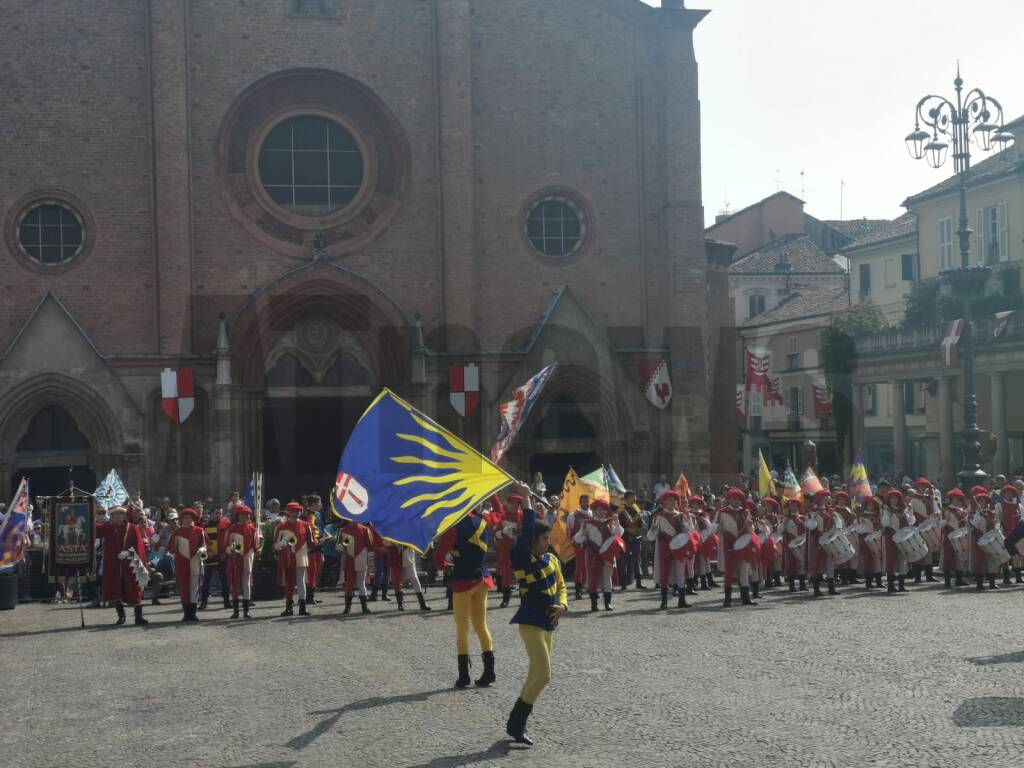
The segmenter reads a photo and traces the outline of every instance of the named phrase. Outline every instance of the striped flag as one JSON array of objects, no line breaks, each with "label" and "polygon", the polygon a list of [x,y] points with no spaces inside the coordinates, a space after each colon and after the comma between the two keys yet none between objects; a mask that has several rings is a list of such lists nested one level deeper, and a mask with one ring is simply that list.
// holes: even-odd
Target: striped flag
[{"label": "striped flag", "polygon": [[812,497],[814,493],[823,489],[821,482],[812,468],[808,466],[802,476],[800,482],[803,493]]},{"label": "striped flag", "polygon": [[850,476],[848,482],[848,490],[851,498],[855,499],[856,503],[863,504],[864,501],[872,496],[871,487],[864,462],[862,453],[858,453],[851,467]]},{"label": "striped flag", "polygon": [[6,571],[12,568],[24,557],[23,546],[23,538],[31,529],[31,511],[29,501],[29,482],[23,477],[0,527],[0,572]]},{"label": "striped flag", "polygon": [[795,499],[801,501],[803,500],[803,493],[792,468],[787,466],[783,478],[783,498],[787,501],[791,499]]},{"label": "striped flag", "polygon": [[490,452],[491,462],[499,464],[528,416],[542,389],[556,368],[557,363],[552,363],[533,376],[524,384],[514,390],[512,400],[502,404],[499,408],[499,414],[501,425],[499,435]]},{"label": "striped flag", "polygon": [[603,466],[580,478],[582,485],[587,489],[592,500],[599,500],[610,502],[610,486],[608,474]]}]

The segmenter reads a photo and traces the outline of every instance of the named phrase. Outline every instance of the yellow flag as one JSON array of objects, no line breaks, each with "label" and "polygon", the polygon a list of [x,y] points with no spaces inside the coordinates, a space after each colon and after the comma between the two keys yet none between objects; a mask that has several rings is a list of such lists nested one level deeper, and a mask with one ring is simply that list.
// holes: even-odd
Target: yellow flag
[{"label": "yellow flag", "polygon": [[769,469],[761,452],[759,449],[759,464],[758,477],[759,495],[763,498],[776,495],[776,488]]},{"label": "yellow flag", "polygon": [[564,482],[559,504],[549,539],[551,548],[563,563],[573,559],[575,552],[571,542],[571,535],[566,522],[567,515],[580,509],[580,495],[587,495],[587,489],[574,469],[570,467]]}]

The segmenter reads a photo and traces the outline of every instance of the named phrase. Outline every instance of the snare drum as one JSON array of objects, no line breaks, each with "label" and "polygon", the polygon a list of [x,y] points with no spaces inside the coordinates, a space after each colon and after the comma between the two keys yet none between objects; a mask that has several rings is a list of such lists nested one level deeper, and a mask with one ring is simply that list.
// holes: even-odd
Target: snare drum
[{"label": "snare drum", "polygon": [[678,561],[683,562],[695,556],[699,550],[699,544],[695,544],[694,540],[695,534],[688,532],[681,532],[672,537],[669,543],[669,551],[671,556]]},{"label": "snare drum", "polygon": [[978,541],[978,546],[999,565],[1001,565],[1010,559],[1010,555],[1005,546],[1003,536],[1001,530],[991,530],[983,535]]},{"label": "snare drum", "polygon": [[962,557],[967,558],[969,551],[971,529],[964,527],[950,532],[948,539],[951,547],[958,558]]},{"label": "snare drum", "polygon": [[591,543],[597,547],[603,546],[603,539],[601,533],[597,526],[592,524],[588,524],[585,531],[585,536]]},{"label": "snare drum", "polygon": [[873,559],[875,560],[876,564],[880,562],[882,557],[883,535],[883,531],[874,531],[865,536],[865,544],[869,550]]},{"label": "snare drum", "polygon": [[930,552],[938,552],[941,548],[941,522],[940,518],[932,516],[925,520],[916,527],[922,535]]},{"label": "snare drum", "polygon": [[784,535],[775,533],[771,537],[774,543],[773,562],[773,568],[777,571],[781,571],[783,566],[782,560]]},{"label": "snare drum", "polygon": [[719,542],[719,537],[716,531],[717,527],[712,524],[707,528],[703,529],[700,533],[701,540],[700,553],[708,562],[717,558]]},{"label": "snare drum", "polygon": [[800,535],[791,540],[788,546],[792,554],[797,561],[802,564],[805,560],[805,555],[806,535]]},{"label": "snare drum", "polygon": [[607,539],[600,547],[599,554],[604,561],[609,564],[614,564],[616,560],[624,556],[627,550],[625,543],[621,536],[616,535]]},{"label": "snare drum", "polygon": [[843,563],[855,556],[856,551],[843,530],[834,528],[822,535],[819,541],[822,549],[836,564]]},{"label": "snare drum", "polygon": [[760,549],[759,540],[756,544],[753,536],[749,533],[744,533],[736,539],[734,546],[734,552],[737,558],[746,561],[752,565],[757,565],[759,561]]},{"label": "snare drum", "polygon": [[895,532],[893,536],[893,543],[896,547],[910,563],[916,562],[929,555],[928,546],[917,527],[912,527],[903,528]]}]

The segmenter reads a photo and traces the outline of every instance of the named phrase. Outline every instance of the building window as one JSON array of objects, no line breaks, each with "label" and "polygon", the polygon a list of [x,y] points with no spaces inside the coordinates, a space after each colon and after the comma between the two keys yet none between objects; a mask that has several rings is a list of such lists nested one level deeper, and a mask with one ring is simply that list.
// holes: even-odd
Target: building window
[{"label": "building window", "polygon": [[748,319],[755,317],[765,312],[766,306],[766,296],[762,293],[753,293],[748,296]]},{"label": "building window", "polygon": [[864,399],[864,415],[873,416],[877,415],[877,397],[878,399],[877,386],[874,384],[870,384],[865,386]]},{"label": "building window", "polygon": [[984,264],[992,264],[1007,261],[1009,257],[1008,250],[1007,207],[1005,202],[993,206],[989,206],[979,210],[978,237],[977,247]]},{"label": "building window", "polygon": [[948,217],[939,220],[938,224],[939,226],[938,239],[940,270],[944,270],[951,269],[953,265],[953,219]]},{"label": "building window", "polygon": [[758,389],[751,389],[749,393],[749,402],[750,416],[758,418],[762,417],[762,392]]},{"label": "building window", "polygon": [[904,281],[914,281],[914,254],[901,254],[901,279]]},{"label": "building window", "polygon": [[581,245],[585,231],[585,223],[579,207],[569,199],[561,196],[549,196],[534,202],[527,215],[526,228],[528,240],[537,252],[545,256],[566,257],[575,253]]},{"label": "building window", "polygon": [[787,360],[788,370],[796,370],[799,366],[799,353],[797,350],[797,337],[795,336],[789,336],[787,342]]},{"label": "building window", "polygon": [[318,116],[304,115],[290,118],[276,125],[263,140],[259,155],[259,173],[264,189],[273,201],[287,210],[300,216],[319,217],[334,213],[349,205],[358,194],[364,180],[364,165],[362,153],[353,136],[337,122]]},{"label": "building window", "polygon": [[859,293],[862,298],[870,295],[871,289],[871,273],[870,264],[861,264],[859,267]]},{"label": "building window", "polygon": [[84,240],[84,226],[79,215],[63,204],[54,202],[44,202],[33,206],[24,213],[18,224],[18,242],[23,253],[36,262],[42,265],[55,265],[62,264],[72,259],[81,251]]}]

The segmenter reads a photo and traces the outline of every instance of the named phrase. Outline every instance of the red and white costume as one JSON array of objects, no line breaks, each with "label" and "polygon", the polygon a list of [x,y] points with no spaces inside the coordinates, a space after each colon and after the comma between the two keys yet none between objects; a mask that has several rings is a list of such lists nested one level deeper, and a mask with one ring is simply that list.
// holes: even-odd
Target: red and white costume
[{"label": "red and white costume", "polygon": [[873,575],[879,579],[883,569],[884,555],[880,554],[876,557],[868,541],[868,537],[881,529],[881,502],[875,496],[864,499],[863,506],[858,515],[858,553],[861,574],[868,580]]},{"label": "red and white costume", "polygon": [[368,554],[372,546],[372,540],[371,529],[364,525],[350,522],[340,528],[340,544],[339,548],[344,558],[345,596],[349,602],[357,590],[360,598],[367,598],[366,579],[366,574],[368,566]]},{"label": "red and white costume", "polygon": [[[257,526],[251,522],[236,522],[229,527],[226,534],[228,559],[227,567],[231,596],[233,600],[243,599],[247,601],[251,600],[251,593],[254,563],[260,546]],[[235,508],[236,514],[242,505],[239,503]]]},{"label": "red and white costume", "polygon": [[[296,591],[298,591],[298,600],[305,602],[307,593],[306,583],[311,535],[308,523],[299,519],[289,519],[276,526],[274,548],[277,552],[279,579],[284,587],[286,601],[291,602]],[[291,502],[285,508],[292,507]]]},{"label": "red and white costume", "polygon": [[943,524],[941,529],[942,543],[940,552],[939,565],[940,569],[945,572],[962,572],[968,569],[968,558],[958,556],[948,537],[953,533],[968,525],[968,513],[963,504],[965,497],[961,490],[954,488],[947,493],[948,504],[944,509],[942,515]]},{"label": "red and white costume", "polygon": [[696,576],[709,576],[712,572],[711,564],[717,554],[719,539],[717,532],[717,526],[710,521],[705,507],[703,497],[694,496],[690,498],[690,506],[696,516],[696,528],[701,540],[700,550],[695,559],[694,567]]},{"label": "red and white costume", "polygon": [[[802,502],[797,499],[791,499],[786,501],[785,517],[780,524],[780,532],[783,536],[782,547],[783,572],[786,578],[792,582],[799,578],[803,578],[806,572],[805,554],[804,559],[789,545],[798,537],[806,535],[806,530],[803,517],[800,513],[802,509]],[[802,554],[805,550],[798,550]]]},{"label": "red and white costume", "polygon": [[511,552],[519,532],[522,522],[522,516],[521,505],[525,502],[518,493],[508,495],[507,504],[503,505],[497,496],[492,498],[492,507],[493,533],[497,558],[496,563],[496,571],[503,590],[509,590],[515,579],[511,561]]},{"label": "red and white costume", "polygon": [[[207,550],[205,532],[196,525],[188,526],[183,524],[175,528],[169,539],[168,549],[174,553],[175,563],[175,574],[181,603],[186,606],[195,605],[200,601],[205,558]],[[182,521],[189,516],[194,522],[199,518],[195,509],[186,508],[179,514]]]},{"label": "red and white costume", "polygon": [[997,528],[999,522],[996,512],[992,507],[990,495],[980,486],[971,489],[971,504],[973,513],[970,520],[972,526],[971,569],[977,579],[985,575],[993,576],[998,570],[1001,563],[997,562],[995,558],[987,554],[980,546],[980,539],[984,534]]},{"label": "red and white costume", "polygon": [[[837,490],[832,497],[834,526],[840,528],[846,528],[854,525],[854,515],[850,506],[849,494],[842,490]],[[848,536],[851,540],[855,553],[852,557],[842,563],[842,567],[849,572],[856,572],[859,568],[860,550],[856,532],[851,532]]]},{"label": "red and white costume", "polygon": [[[1005,485],[1000,492],[1001,501],[996,506],[996,513],[1004,536],[1008,536],[1019,524],[1022,518],[1020,504],[1016,487],[1012,485]],[[1010,566],[1019,571],[1024,565],[1024,558],[1018,554],[1011,558]],[[1018,573],[1018,583],[1020,583],[1020,577]]]},{"label": "red and white costume", "polygon": [[[908,506],[913,515],[915,525],[920,525],[932,517],[941,517],[941,510],[939,502],[935,495],[930,482],[924,478],[919,478],[913,483],[914,492],[910,497]],[[932,556],[930,552],[912,565],[918,565],[930,568],[932,561]]]},{"label": "red and white costume", "polygon": [[683,513],[675,510],[669,510],[662,507],[655,511],[650,520],[647,536],[650,541],[654,542],[654,572],[656,584],[662,588],[673,586],[683,589],[687,575],[686,563],[679,560],[672,556],[669,544],[676,535],[690,530]]},{"label": "red and white costume", "polygon": [[569,514],[566,519],[566,523],[571,539],[574,552],[574,582],[578,597],[586,578],[586,559],[584,547],[576,542],[576,537],[583,527],[593,516],[592,510],[588,508],[583,508]]},{"label": "red and white costume", "polygon": [[832,509],[828,506],[829,496],[828,491],[820,490],[815,493],[809,506],[805,520],[806,536],[806,561],[808,565],[808,575],[813,582],[824,576],[829,579],[834,579],[835,565],[828,553],[821,547],[820,540],[822,535],[834,527]]},{"label": "red and white costume", "polygon": [[900,530],[914,525],[913,515],[904,505],[904,498],[901,491],[892,488],[885,495],[885,506],[881,515],[881,522],[884,540],[883,555],[885,562],[887,578],[892,579],[904,577],[909,569],[909,565],[906,558],[893,542],[894,535]]},{"label": "red and white costume", "polygon": [[[607,595],[613,592],[615,568],[614,562],[608,562],[601,557],[601,550],[607,540],[618,537],[620,541],[624,530],[616,517],[599,519],[595,516],[585,522],[574,538],[574,542],[581,545],[585,554],[588,592],[593,595],[600,591]],[[610,510],[605,502],[599,501],[595,503],[595,515],[599,509],[608,514]]]},{"label": "red and white costume", "polygon": [[137,581],[132,566],[133,560],[132,551],[142,564],[146,563],[145,545],[139,527],[122,519],[120,524],[107,523],[97,526],[97,537],[102,541],[104,554],[102,587],[104,600],[112,604],[119,603],[130,606],[142,605],[143,592]]},{"label": "red and white costume", "polygon": [[727,505],[720,510],[718,520],[720,539],[718,557],[724,576],[724,585],[728,596],[735,580],[743,590],[748,588],[752,579],[752,563],[746,559],[737,557],[734,547],[737,539],[742,535],[749,532],[747,511],[744,506],[746,500],[743,492],[737,489],[730,489],[726,494],[725,498]]}]

